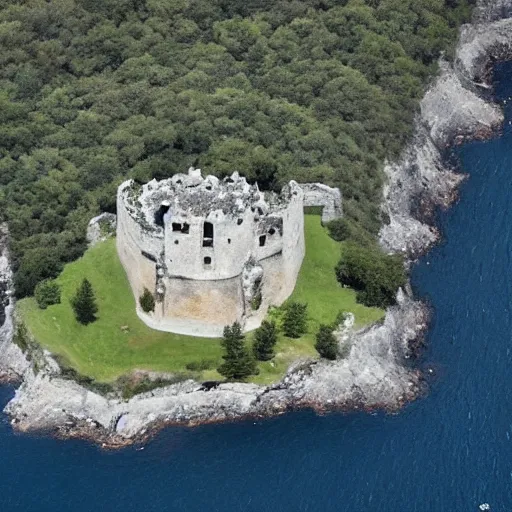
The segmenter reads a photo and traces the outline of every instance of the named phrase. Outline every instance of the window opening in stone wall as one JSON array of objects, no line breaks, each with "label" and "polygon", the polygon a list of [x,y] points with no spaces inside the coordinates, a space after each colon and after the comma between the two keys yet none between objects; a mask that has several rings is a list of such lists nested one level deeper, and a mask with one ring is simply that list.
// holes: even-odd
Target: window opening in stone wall
[{"label": "window opening in stone wall", "polygon": [[180,243],[178,242],[180,241],[176,240],[173,242],[177,245]]},{"label": "window opening in stone wall", "polygon": [[210,265],[212,261],[210,256],[209,258],[208,256],[206,257],[204,257],[204,264],[206,265]]},{"label": "window opening in stone wall", "polygon": [[266,241],[266,237],[267,236],[263,235],[259,237],[259,246],[261,247],[265,246]]},{"label": "window opening in stone wall", "polygon": [[227,240],[228,244],[231,244],[231,240],[229,237]]},{"label": "window opening in stone wall", "polygon": [[164,215],[169,211],[170,207],[171,206],[162,204],[155,212],[154,215],[154,220],[155,224],[161,227],[164,227]]},{"label": "window opening in stone wall", "polygon": [[190,225],[186,223],[184,223],[182,227],[181,232],[184,234],[189,234]]},{"label": "window opening in stone wall", "polygon": [[275,233],[275,229],[273,228],[272,227],[269,231],[269,235],[274,235]]},{"label": "window opening in stone wall", "polygon": [[237,225],[241,225],[243,223],[243,219],[242,218],[238,218],[237,221]]},{"label": "window opening in stone wall", "polygon": [[177,232],[182,230],[182,225],[179,223],[172,223],[172,230],[173,232]]},{"label": "window opening in stone wall", "polygon": [[213,224],[209,222],[204,222],[203,227],[203,247],[213,247],[214,231]]}]

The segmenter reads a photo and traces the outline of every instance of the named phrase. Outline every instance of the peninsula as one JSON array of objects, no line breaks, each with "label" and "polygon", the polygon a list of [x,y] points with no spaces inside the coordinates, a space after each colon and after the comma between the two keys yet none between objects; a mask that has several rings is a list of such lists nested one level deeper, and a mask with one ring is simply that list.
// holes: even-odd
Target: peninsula
[{"label": "peninsula", "polygon": [[[333,408],[383,408],[395,410],[424,391],[424,376],[407,361],[414,353],[428,322],[428,308],[414,299],[408,286],[398,292],[396,305],[389,307],[382,322],[360,329],[354,328],[353,317],[347,316],[335,331],[338,342],[350,346],[347,356],[333,361],[304,358],[290,367],[281,381],[268,385],[238,382],[217,382],[212,385],[190,379],[137,395],[129,399],[102,395],[64,376],[51,353],[42,350],[36,360],[28,359],[18,345],[14,344],[12,275],[5,229],[1,242],[2,301],[5,306],[5,315],[0,332],[0,371],[5,380],[20,380],[21,385],[6,408],[14,427],[22,431],[51,430],[64,437],[86,437],[109,446],[121,446],[144,438],[162,425],[177,423],[192,424],[235,419],[250,415],[260,416],[278,414],[295,407],[312,407],[318,410]],[[512,10],[508,2],[481,0],[475,10],[473,23],[462,27],[453,63],[441,61],[440,74],[423,98],[413,140],[395,163],[386,165],[384,170],[387,178],[381,207],[386,220],[379,232],[380,245],[387,251],[401,253],[410,261],[428,249],[439,237],[430,214],[436,206],[447,207],[456,195],[457,186],[463,178],[446,167],[440,153],[449,145],[463,137],[486,137],[499,127],[503,119],[500,109],[490,99],[488,91],[489,66],[493,60],[509,58],[512,44],[512,20],[506,17]],[[137,282],[135,275],[129,278],[136,299],[145,286],[157,296],[161,289],[165,298],[167,282],[158,279],[173,276],[166,261],[170,254],[166,250],[153,253],[137,245],[138,256],[151,263],[151,281]],[[170,251],[186,237],[186,223],[192,240],[193,219],[178,212],[173,232],[172,201],[164,198],[148,218],[141,202],[146,221],[161,222],[170,229]],[[265,226],[265,234],[259,224],[267,212],[257,212],[257,201],[244,207],[243,215],[259,215],[250,237],[257,251],[266,249],[270,230],[279,231],[279,223]],[[197,223],[201,272],[219,256],[201,253],[205,241],[216,240],[218,233],[205,227],[211,213],[199,212],[202,225]],[[237,318],[243,319],[247,301],[241,295]],[[246,258],[240,258],[236,276],[243,276]],[[299,261],[301,241],[298,237],[298,251],[292,252]],[[192,172],[186,179],[200,178]],[[142,249],[157,261],[142,255]],[[225,244],[231,236],[223,232]],[[201,178],[200,187],[207,186]],[[262,261],[255,256],[255,263]]]}]

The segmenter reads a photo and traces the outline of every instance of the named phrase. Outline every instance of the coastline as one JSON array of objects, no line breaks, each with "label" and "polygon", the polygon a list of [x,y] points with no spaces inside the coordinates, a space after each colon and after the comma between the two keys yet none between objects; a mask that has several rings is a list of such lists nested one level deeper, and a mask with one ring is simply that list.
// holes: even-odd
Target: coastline
[{"label": "coastline", "polygon": [[[193,381],[186,381],[138,395],[127,401],[98,395],[59,375],[59,369],[49,354],[44,353],[45,366],[36,372],[20,350],[12,341],[13,299],[8,293],[11,280],[6,243],[7,232],[0,237],[0,281],[4,283],[5,321],[0,329],[0,378],[4,381],[23,381],[5,410],[12,420],[13,428],[22,431],[47,431],[63,438],[87,438],[106,447],[118,447],[145,440],[157,430],[171,424],[198,424],[240,419],[249,416],[271,416],[297,408],[308,407],[320,412],[332,409],[384,409],[394,411],[423,392],[424,382],[420,370],[408,367],[407,361],[428,326],[428,307],[413,299],[410,289],[399,293],[398,305],[388,309],[384,322],[356,332],[348,325],[339,334],[340,338],[349,339],[352,347],[348,358],[338,361],[303,361],[296,364],[279,383],[266,387],[251,384],[227,383],[208,389]],[[491,136],[504,120],[500,109],[488,100],[488,85],[482,84],[493,61],[512,57],[512,18],[499,19],[499,14],[512,6],[510,0],[479,1],[473,24],[462,27],[454,65],[442,63],[440,73],[422,100],[415,135],[399,162],[385,166],[388,181],[384,190],[383,209],[390,221],[380,231],[380,244],[389,252],[402,252],[411,262],[430,248],[440,238],[437,229],[430,223],[435,207],[446,208],[455,200],[458,186],[465,177],[445,167],[441,154],[444,148],[469,138]]]}]

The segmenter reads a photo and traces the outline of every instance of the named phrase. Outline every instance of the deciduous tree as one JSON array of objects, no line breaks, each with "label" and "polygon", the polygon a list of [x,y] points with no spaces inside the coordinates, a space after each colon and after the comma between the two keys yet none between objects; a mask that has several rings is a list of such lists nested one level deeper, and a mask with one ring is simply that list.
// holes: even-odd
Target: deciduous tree
[{"label": "deciduous tree", "polygon": [[61,291],[59,285],[53,280],[47,279],[37,284],[34,295],[38,306],[42,309],[46,309],[49,305],[59,304],[61,300]]}]

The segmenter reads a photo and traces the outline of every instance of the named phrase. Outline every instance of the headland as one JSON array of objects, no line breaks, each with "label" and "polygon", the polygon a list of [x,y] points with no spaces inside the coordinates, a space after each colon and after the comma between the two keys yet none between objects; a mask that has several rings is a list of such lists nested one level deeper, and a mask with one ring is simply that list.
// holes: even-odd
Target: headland
[{"label": "headland", "polygon": [[[281,382],[271,386],[237,383],[226,383],[209,387],[195,381],[188,381],[158,389],[126,401],[104,397],[59,376],[59,368],[48,354],[41,354],[44,362],[36,371],[17,346],[12,343],[12,315],[14,298],[9,294],[11,278],[7,246],[3,238],[1,266],[5,318],[0,333],[0,371],[5,379],[16,379],[23,382],[6,408],[15,428],[22,431],[48,430],[64,437],[85,437],[110,446],[121,446],[142,439],[166,424],[193,424],[237,419],[248,415],[261,416],[278,414],[297,407],[311,407],[317,410],[333,408],[397,409],[424,390],[423,375],[408,362],[428,324],[428,308],[413,299],[410,289],[400,291],[397,305],[389,308],[383,323],[355,332],[349,321],[339,330],[338,337],[350,339],[351,349],[347,358],[337,361],[303,361],[291,368]],[[438,240],[439,234],[432,222],[432,213],[436,207],[448,207],[456,197],[457,187],[464,177],[447,168],[442,157],[445,147],[470,137],[487,137],[500,127],[503,117],[499,108],[492,103],[488,80],[490,67],[494,60],[511,58],[512,20],[512,6],[509,1],[479,1],[472,25],[463,26],[453,65],[442,62],[440,75],[428,90],[422,102],[414,139],[398,162],[385,166],[388,179],[382,207],[390,219],[380,231],[380,243],[386,250],[403,253],[411,262]]]}]

